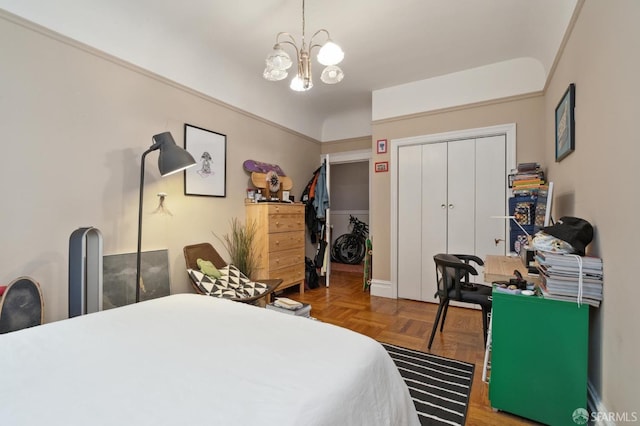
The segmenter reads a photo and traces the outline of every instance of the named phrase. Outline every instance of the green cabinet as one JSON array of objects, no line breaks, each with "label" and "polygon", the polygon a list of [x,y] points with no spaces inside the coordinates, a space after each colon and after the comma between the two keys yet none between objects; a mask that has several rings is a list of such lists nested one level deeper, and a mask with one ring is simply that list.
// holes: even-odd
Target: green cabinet
[{"label": "green cabinet", "polygon": [[587,382],[589,306],[584,304],[579,307],[576,303],[545,299],[541,297],[507,294],[494,291],[492,310],[491,366],[489,397],[492,407],[540,422],[552,425],[575,425],[572,416],[577,407],[587,409]]}]

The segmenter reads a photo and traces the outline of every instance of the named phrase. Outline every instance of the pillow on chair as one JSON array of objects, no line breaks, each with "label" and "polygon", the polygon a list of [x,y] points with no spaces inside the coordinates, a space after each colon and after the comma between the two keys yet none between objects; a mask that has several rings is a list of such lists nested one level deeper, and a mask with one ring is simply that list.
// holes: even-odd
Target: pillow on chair
[{"label": "pillow on chair", "polygon": [[190,277],[196,285],[204,294],[216,297],[239,299],[255,296],[265,293],[268,289],[267,285],[262,283],[252,281],[241,272],[238,268],[233,265],[227,265],[219,270],[220,278],[216,279],[208,276],[202,272],[190,269],[188,271]]},{"label": "pillow on chair", "polygon": [[268,289],[267,285],[262,283],[252,281],[241,272],[238,268],[233,265],[228,265],[220,269],[221,278],[216,281],[232,288],[235,290],[239,298],[250,297],[265,293]]},{"label": "pillow on chair", "polygon": [[199,257],[196,262],[201,272],[208,276],[212,278],[217,279],[221,277],[221,273],[214,265],[211,261],[204,260]]},{"label": "pillow on chair", "polygon": [[191,279],[198,288],[203,294],[229,299],[233,299],[237,297],[235,289],[227,287],[218,283],[217,284],[217,279],[212,278],[201,272],[193,269],[188,269],[188,273]]}]

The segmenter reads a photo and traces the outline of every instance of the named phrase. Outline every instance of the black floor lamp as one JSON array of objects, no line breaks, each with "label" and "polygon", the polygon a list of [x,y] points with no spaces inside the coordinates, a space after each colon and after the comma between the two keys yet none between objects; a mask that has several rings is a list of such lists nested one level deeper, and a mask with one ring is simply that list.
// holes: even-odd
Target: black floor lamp
[{"label": "black floor lamp", "polygon": [[142,222],[143,200],[143,195],[145,168],[145,159],[146,155],[155,150],[160,150],[158,162],[158,167],[162,177],[181,171],[196,164],[196,162],[189,152],[177,146],[170,132],[166,132],[153,136],[153,143],[151,147],[143,153],[141,163],[140,192],[139,204],[138,227],[137,254],[136,281],[135,280],[136,295],[135,302],[140,302],[141,256]]}]

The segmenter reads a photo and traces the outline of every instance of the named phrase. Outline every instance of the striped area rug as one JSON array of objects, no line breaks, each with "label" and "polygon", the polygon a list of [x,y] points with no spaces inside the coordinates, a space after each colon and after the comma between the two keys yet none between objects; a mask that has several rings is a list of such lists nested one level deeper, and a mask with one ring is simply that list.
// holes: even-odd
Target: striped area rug
[{"label": "striped area rug", "polygon": [[390,355],[408,386],[422,425],[464,425],[465,421],[475,365],[393,345],[381,343]]}]

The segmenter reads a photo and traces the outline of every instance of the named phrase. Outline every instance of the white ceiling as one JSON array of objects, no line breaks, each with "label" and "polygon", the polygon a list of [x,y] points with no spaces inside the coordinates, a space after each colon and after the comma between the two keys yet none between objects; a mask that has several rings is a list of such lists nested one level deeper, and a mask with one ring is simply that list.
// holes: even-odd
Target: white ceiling
[{"label": "white ceiling", "polygon": [[301,32],[301,0],[55,0],[0,0],[0,7],[10,12],[240,108],[322,140],[322,126],[328,118],[368,111],[370,122],[372,91],[519,58],[532,58],[540,63],[546,75],[550,70],[578,0],[305,0],[307,36],[324,27],[346,53],[342,66],[346,78],[338,85],[327,86],[319,81],[320,64],[314,68],[314,89],[305,93],[294,93],[288,87],[288,80],[274,83],[261,79],[265,57],[272,47],[278,32],[287,31],[299,36]]}]

